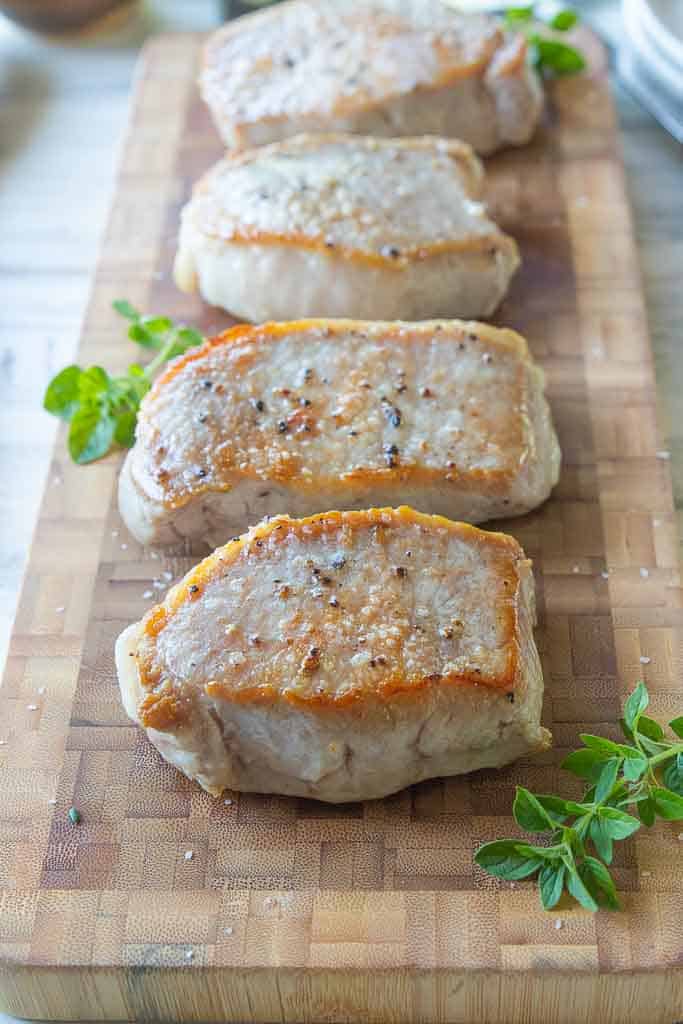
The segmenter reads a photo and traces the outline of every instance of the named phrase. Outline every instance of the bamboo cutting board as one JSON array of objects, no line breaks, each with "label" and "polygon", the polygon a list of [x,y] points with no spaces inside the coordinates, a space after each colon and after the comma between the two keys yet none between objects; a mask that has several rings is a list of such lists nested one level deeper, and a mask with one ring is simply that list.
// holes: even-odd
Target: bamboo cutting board
[{"label": "bamboo cutting board", "polygon": [[[652,364],[636,255],[605,72],[596,43],[586,40],[594,52],[595,73],[552,86],[547,120],[534,145],[488,161],[492,212],[520,242],[524,264],[498,320],[522,331],[547,372],[548,389],[564,455],[563,477],[553,499],[539,511],[506,525],[534,558],[540,618],[538,637],[546,678],[544,721],[556,738],[552,752],[504,770],[423,784],[384,801],[333,808],[301,800],[233,794],[216,801],[164,763],[123,712],[114,675],[112,645],[119,630],[146,610],[154,593],[192,565],[202,550],[158,556],[127,537],[116,510],[117,457],[84,469],[69,465],[60,436],[36,532],[0,698],[0,1007],[26,1018],[105,1020],[469,1022],[556,1024],[576,1022],[671,1024],[683,1015],[683,870],[677,825],[659,824],[620,846],[614,871],[626,910],[592,915],[570,904],[544,914],[533,883],[499,883],[473,866],[472,855],[479,843],[512,833],[511,804],[515,784],[571,794],[572,779],[556,767],[583,729],[616,736],[621,699],[645,677],[657,718],[683,714],[679,651],[682,605],[668,461],[658,449]],[[80,361],[121,370],[134,356],[110,301],[124,296],[140,308],[183,318],[210,332],[228,319],[175,291],[169,277],[179,211],[192,181],[220,152],[194,85],[200,38],[178,36],[157,40],[144,57],[114,206],[82,337]],[[83,814],[78,827],[66,819],[71,804]]]}]

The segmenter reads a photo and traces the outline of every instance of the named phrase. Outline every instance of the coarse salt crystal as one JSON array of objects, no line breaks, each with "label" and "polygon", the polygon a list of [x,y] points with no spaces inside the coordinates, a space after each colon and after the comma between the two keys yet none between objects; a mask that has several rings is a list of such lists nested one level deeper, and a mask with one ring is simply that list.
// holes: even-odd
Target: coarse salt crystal
[{"label": "coarse salt crystal", "polygon": [[150,557],[153,559],[157,560],[161,557],[160,556],[158,552],[154,550],[153,549],[150,553]]},{"label": "coarse salt crystal", "polygon": [[120,545],[120,549],[123,551],[127,550],[128,548],[128,547],[127,543],[123,543]]},{"label": "coarse salt crystal", "polygon": [[641,567],[639,571],[640,577],[644,579],[648,578],[649,576],[649,571],[646,567]]},{"label": "coarse salt crystal", "polygon": [[65,606],[59,606],[55,608],[55,612],[58,614],[63,614],[65,610]]},{"label": "coarse salt crystal", "polygon": [[7,741],[8,740],[2,739],[0,739],[0,746],[5,745],[6,745]]},{"label": "coarse salt crystal", "polygon": [[233,800],[229,798],[228,798],[224,800],[224,805],[226,806],[230,806],[233,804]]},{"label": "coarse salt crystal", "polygon": [[48,800],[48,805],[52,806],[56,805],[57,802],[56,798],[52,798]]},{"label": "coarse salt crystal", "polygon": [[162,571],[161,575],[163,579],[169,581],[173,579],[173,574],[169,571]]},{"label": "coarse salt crystal", "polygon": [[641,664],[646,665],[651,663],[651,658],[647,656],[640,656],[639,660]]},{"label": "coarse salt crystal", "polygon": [[559,930],[563,927],[563,923],[561,919],[557,919],[554,924],[555,930]]},{"label": "coarse salt crystal", "polygon": [[657,458],[663,460],[669,460],[671,457],[671,453],[666,450],[659,450],[655,453]]},{"label": "coarse salt crystal", "polygon": [[111,534],[112,538],[117,538],[119,535],[119,531],[115,529],[111,531]]},{"label": "coarse salt crystal", "polygon": [[143,600],[144,599],[151,599],[154,595],[153,596],[153,591],[148,589],[149,590],[144,591],[142,595]]},{"label": "coarse salt crystal", "polygon": [[187,950],[185,954],[186,959],[190,960],[194,958],[194,954],[193,950]]},{"label": "coarse salt crystal", "polygon": [[191,861],[193,858],[193,850],[189,850],[184,853],[184,859],[187,861]]},{"label": "coarse salt crystal", "polygon": [[609,578],[609,572],[607,571],[602,571],[600,575],[605,580]]},{"label": "coarse salt crystal", "polygon": [[43,685],[42,687],[39,687],[37,691],[38,695],[44,695],[46,691],[46,689]]},{"label": "coarse salt crystal", "polygon": [[34,704],[31,704],[27,705],[27,710],[31,711],[35,711],[38,710],[38,706]]},{"label": "coarse salt crystal", "polygon": [[233,933],[233,927],[229,926],[224,929],[224,934],[230,937]]}]

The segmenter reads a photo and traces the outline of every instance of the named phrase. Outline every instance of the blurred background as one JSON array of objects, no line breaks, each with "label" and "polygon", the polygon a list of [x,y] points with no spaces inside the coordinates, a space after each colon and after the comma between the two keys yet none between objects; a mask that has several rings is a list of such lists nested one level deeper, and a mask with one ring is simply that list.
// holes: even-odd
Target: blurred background
[{"label": "blurred background", "polygon": [[[40,407],[47,380],[74,357],[91,276],[110,201],[139,50],[149,36],[160,32],[205,31],[258,0],[27,0],[0,0],[0,8],[16,19],[0,16],[0,661],[2,666],[21,576],[49,466],[55,423]],[[648,56],[628,41],[635,37],[652,52],[658,44],[647,10],[669,23],[674,40],[668,67],[676,60],[676,21],[683,47],[683,0],[611,0],[586,0],[576,5],[609,45],[614,66],[613,79],[657,363],[662,427],[671,447],[678,508],[683,504],[683,358],[679,354],[683,304],[680,272],[683,265],[683,180],[680,145],[633,98],[634,93],[661,116],[668,97],[665,81],[649,75]],[[683,118],[683,98],[672,114]],[[491,6],[471,0],[468,6]],[[677,71],[683,81],[683,59]]]}]

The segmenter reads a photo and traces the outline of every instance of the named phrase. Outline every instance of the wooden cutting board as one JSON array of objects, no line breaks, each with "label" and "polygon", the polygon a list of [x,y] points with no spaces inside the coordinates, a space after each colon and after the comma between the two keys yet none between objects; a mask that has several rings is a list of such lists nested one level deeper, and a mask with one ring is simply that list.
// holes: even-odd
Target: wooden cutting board
[{"label": "wooden cutting board", "polygon": [[[602,53],[590,37],[594,74],[559,82],[550,89],[548,118],[534,145],[488,161],[493,213],[520,241],[524,265],[497,320],[523,330],[545,371],[564,456],[562,480],[550,503],[508,526],[535,561],[540,619],[538,637],[546,678],[544,721],[554,732],[555,748],[545,756],[500,771],[423,784],[385,801],[333,808],[301,800],[233,794],[216,801],[164,763],[123,712],[114,675],[112,648],[117,633],[150,606],[147,590],[158,594],[203,552],[156,555],[127,536],[116,511],[117,457],[84,469],[68,463],[61,433],[35,536],[0,699],[0,1007],[24,1017],[222,1021],[438,1021],[555,1024],[579,1021],[670,1023],[683,1015],[683,850],[676,825],[659,824],[620,846],[614,870],[626,910],[592,915],[569,903],[548,914],[540,910],[534,884],[499,883],[473,866],[472,853],[481,842],[510,834],[513,786],[573,793],[572,779],[557,766],[584,728],[616,736],[621,700],[641,676],[647,680],[656,717],[683,714],[680,662],[681,595],[668,461],[658,450],[653,373],[637,260]],[[179,210],[193,180],[220,152],[194,85],[200,38],[180,35],[155,41],[143,58],[116,197],[82,337],[80,361],[121,370],[134,356],[110,301],[124,296],[142,309],[184,318],[208,331],[225,326],[228,318],[175,291],[169,277]],[[77,827],[66,818],[72,804],[82,813]]]}]

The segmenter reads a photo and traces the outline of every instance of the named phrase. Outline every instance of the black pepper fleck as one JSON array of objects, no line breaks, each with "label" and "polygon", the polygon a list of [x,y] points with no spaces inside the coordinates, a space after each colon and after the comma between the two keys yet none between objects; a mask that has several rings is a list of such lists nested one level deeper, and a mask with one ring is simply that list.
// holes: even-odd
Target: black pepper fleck
[{"label": "black pepper fleck", "polygon": [[253,407],[259,412],[263,412],[265,409],[265,403],[260,399],[251,399],[251,403]]},{"label": "black pepper fleck", "polygon": [[407,569],[401,566],[397,566],[394,571],[397,576],[404,579],[407,575]]},{"label": "black pepper fleck", "polygon": [[282,420],[278,422],[278,432],[282,434],[287,432],[288,428],[286,421]]},{"label": "black pepper fleck", "polygon": [[395,468],[398,464],[399,454],[399,450],[397,446],[392,444],[384,446],[384,453],[386,465],[390,468]]},{"label": "black pepper fleck", "polygon": [[214,383],[210,380],[203,380],[202,383],[202,387],[208,390],[212,388]]},{"label": "black pepper fleck", "polygon": [[344,567],[346,563],[345,557],[341,555],[335,555],[332,559],[331,564],[334,569],[340,569]]},{"label": "black pepper fleck", "polygon": [[189,586],[189,591],[192,595],[193,594],[197,593],[199,591],[199,587],[197,585],[193,584]]},{"label": "black pepper fleck", "polygon": [[400,409],[396,406],[392,406],[388,401],[387,396],[382,396],[381,400],[386,418],[392,426],[397,428],[401,426],[402,416]]}]

